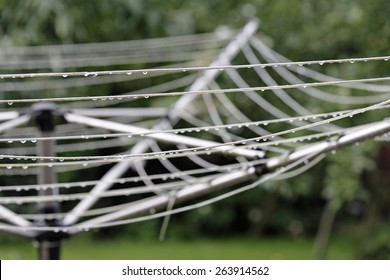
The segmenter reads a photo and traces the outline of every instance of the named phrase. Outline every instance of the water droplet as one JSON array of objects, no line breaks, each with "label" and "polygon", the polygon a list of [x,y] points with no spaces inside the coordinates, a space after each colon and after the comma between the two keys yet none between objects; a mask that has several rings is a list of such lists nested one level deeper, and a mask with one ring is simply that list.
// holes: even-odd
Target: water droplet
[{"label": "water droplet", "polygon": [[351,62],[352,64],[356,61],[354,60],[350,60],[350,64]]},{"label": "water droplet", "polygon": [[14,103],[10,101],[11,102],[7,102],[8,105],[12,105]]},{"label": "water droplet", "polygon": [[385,58],[384,61],[388,61],[389,59],[390,58]]},{"label": "water droplet", "polygon": [[9,140],[6,142],[10,143],[13,143],[13,140]]},{"label": "water droplet", "polygon": [[82,164],[84,167],[88,166],[88,163],[84,163]]},{"label": "water droplet", "polygon": [[26,140],[22,139],[24,140],[20,140],[20,143],[24,144],[25,142],[26,144]]},{"label": "water droplet", "polygon": [[28,166],[27,165],[23,165],[22,167],[24,170],[28,169]]},{"label": "water droplet", "polygon": [[319,65],[323,65],[324,63],[324,61],[320,61],[319,64]]},{"label": "water droplet", "polygon": [[146,71],[141,72],[144,74],[142,75],[147,75],[149,73]]},{"label": "water droplet", "polygon": [[132,72],[127,72],[127,76],[128,74],[129,76],[132,75]]},{"label": "water droplet", "polygon": [[299,63],[298,66],[302,67],[304,65],[301,63]]},{"label": "water droplet", "polygon": [[9,165],[8,165],[5,167],[9,170],[13,168],[13,166]]},{"label": "water droplet", "polygon": [[150,97],[147,95],[145,95],[144,98],[147,99]]},{"label": "water droplet", "polygon": [[63,74],[62,77],[65,78],[69,76],[67,74]]}]

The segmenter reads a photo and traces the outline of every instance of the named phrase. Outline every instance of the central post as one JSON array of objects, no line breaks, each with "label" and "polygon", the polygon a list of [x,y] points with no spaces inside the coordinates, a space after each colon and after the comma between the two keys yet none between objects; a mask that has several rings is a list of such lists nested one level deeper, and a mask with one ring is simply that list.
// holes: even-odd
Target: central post
[{"label": "central post", "polygon": [[[59,114],[58,107],[52,103],[37,103],[32,106],[32,112],[38,132],[38,137],[47,139],[41,139],[37,141],[36,148],[37,157],[52,157],[56,155],[55,148],[55,140],[49,138],[54,134],[55,124],[55,116]],[[43,232],[37,236],[39,255],[39,259],[44,260],[55,260],[60,258],[60,247],[63,236],[56,232]],[[38,171],[37,180],[39,185],[45,185],[57,183],[55,168],[49,164],[48,165],[40,166]],[[38,211],[42,214],[51,214],[60,212],[60,203],[53,200],[53,201],[42,202],[38,203]],[[49,196],[58,194],[58,188],[50,187],[42,188],[38,191],[38,196]],[[38,221],[40,226],[47,226],[54,227],[60,225],[58,219],[45,219],[45,218]],[[42,162],[50,162],[50,159],[43,159]]]}]

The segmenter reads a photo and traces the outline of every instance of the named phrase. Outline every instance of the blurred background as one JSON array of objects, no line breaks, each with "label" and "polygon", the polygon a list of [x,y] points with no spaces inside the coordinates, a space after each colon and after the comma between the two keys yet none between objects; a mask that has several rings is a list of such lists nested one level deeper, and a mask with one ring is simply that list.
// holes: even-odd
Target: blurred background
[{"label": "blurred background", "polygon": [[[338,151],[336,155],[331,155],[310,171],[292,179],[272,182],[272,188],[254,190],[203,208],[173,216],[164,242],[157,241],[162,221],[156,220],[85,233],[65,243],[63,258],[74,259],[156,259],[160,258],[215,259],[310,259],[314,258],[355,259],[390,259],[390,145],[386,142],[370,141],[358,146]],[[143,39],[212,32],[224,25],[239,30],[252,16],[261,20],[259,33],[266,37],[270,47],[294,61],[377,56],[389,55],[390,42],[390,3],[385,0],[338,0],[318,1],[306,0],[274,1],[260,0],[246,1],[218,0],[178,1],[128,0],[96,1],[0,0],[0,47],[100,42]],[[28,241],[0,233],[0,259],[35,258],[35,252]],[[351,72],[329,68],[329,73],[347,78],[362,77],[379,77],[389,75],[389,66],[360,64]],[[0,178],[9,184],[12,178]]]}]

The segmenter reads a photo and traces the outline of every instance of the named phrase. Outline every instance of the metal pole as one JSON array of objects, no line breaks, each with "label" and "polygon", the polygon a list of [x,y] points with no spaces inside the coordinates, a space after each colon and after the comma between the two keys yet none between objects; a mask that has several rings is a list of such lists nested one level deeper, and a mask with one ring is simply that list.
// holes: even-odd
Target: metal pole
[{"label": "metal pole", "polygon": [[[38,131],[38,137],[49,137],[53,135],[55,125],[53,119],[56,108],[54,104],[46,103],[38,103],[33,106],[33,112],[35,115],[35,120]],[[60,248],[62,236],[59,234],[52,232],[43,232],[37,236],[39,255],[39,259],[44,260],[55,260],[60,258]],[[54,168],[49,166],[40,166],[38,173],[38,184],[43,185],[56,183],[56,174]],[[47,157],[55,156],[55,141],[51,139],[38,140],[36,146],[38,156]],[[40,214],[55,213],[60,213],[60,206],[59,202],[53,201],[48,201],[38,203],[38,210]],[[39,196],[58,195],[58,189],[54,188],[48,188],[46,189],[41,189],[37,192]],[[58,220],[46,219],[39,222],[44,226],[59,226]]]}]

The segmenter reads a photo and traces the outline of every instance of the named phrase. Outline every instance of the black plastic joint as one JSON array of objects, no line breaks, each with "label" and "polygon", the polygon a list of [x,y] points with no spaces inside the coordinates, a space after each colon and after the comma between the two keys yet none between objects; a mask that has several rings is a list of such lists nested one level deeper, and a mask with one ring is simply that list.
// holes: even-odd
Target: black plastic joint
[{"label": "black plastic joint", "polygon": [[[267,168],[266,163],[260,163],[262,164],[255,165],[255,173],[257,176],[261,176],[270,172],[271,171]],[[264,152],[264,156],[262,157],[256,157],[256,160],[262,160],[268,158],[267,151],[262,149],[259,149]]]},{"label": "black plastic joint", "polygon": [[270,172],[270,171],[266,165],[267,164],[261,164],[254,166],[255,168],[255,173],[257,176],[261,176],[266,174]]}]

